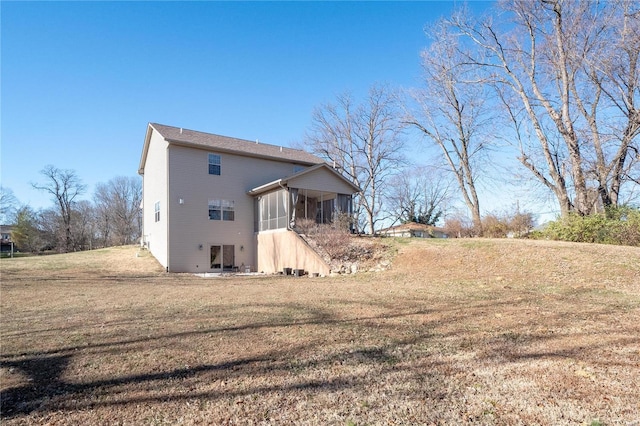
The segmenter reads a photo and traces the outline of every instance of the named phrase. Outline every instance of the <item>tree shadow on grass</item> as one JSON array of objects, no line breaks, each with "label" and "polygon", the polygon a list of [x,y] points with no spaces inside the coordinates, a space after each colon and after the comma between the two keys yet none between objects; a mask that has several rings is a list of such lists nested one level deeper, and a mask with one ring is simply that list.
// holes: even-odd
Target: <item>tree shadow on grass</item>
[{"label": "tree shadow on grass", "polygon": [[[405,306],[405,311],[389,306],[377,306],[383,313],[355,318],[338,316],[334,311],[294,304],[264,304],[261,308],[285,308],[284,313],[293,312],[293,318],[270,315],[267,320],[234,325],[140,337],[112,342],[98,342],[81,348],[67,347],[48,352],[7,355],[0,362],[1,367],[21,373],[28,384],[0,391],[0,411],[2,418],[9,419],[30,414],[142,403],[152,403],[198,399],[242,398],[248,395],[265,395],[285,392],[334,392],[339,390],[367,388],[377,373],[381,376],[402,370],[414,370],[414,365],[403,358],[402,349],[448,338],[453,339],[451,351],[461,350],[465,324],[483,318],[485,310],[510,301],[484,301],[470,306],[445,308],[439,311],[418,306]],[[296,327],[305,325],[320,325],[330,327],[346,326],[355,332],[338,337],[338,343],[315,341],[266,351],[254,356],[240,357],[224,362],[172,369],[162,372],[146,372],[78,383],[64,381],[64,374],[76,355],[98,355],[103,352],[145,350],[131,345],[142,342],[157,341],[160,346],[175,338],[190,338],[201,334],[232,333],[278,327]],[[500,334],[498,338],[479,334],[473,345],[488,348],[478,354],[483,360],[493,360],[498,353],[513,353],[514,347],[526,347],[533,342],[540,342],[553,337],[533,334],[519,335],[510,332]],[[433,369],[434,375],[429,380],[441,388],[430,388],[427,392],[445,395],[448,391],[446,372],[453,367],[440,364],[452,362],[445,356],[443,361],[426,360],[426,365]],[[580,356],[581,347],[570,347],[560,351],[531,351],[517,352],[517,357],[507,357],[506,362],[560,356]],[[228,389],[184,390],[190,379],[205,382],[230,379],[251,384]],[[331,371],[335,365],[345,366],[336,373],[321,379],[305,373],[320,370]],[[459,326],[432,334],[444,320]],[[436,315],[440,323],[420,318],[404,321],[404,317]],[[383,342],[380,333],[394,328],[394,337]],[[350,341],[356,333],[362,331],[375,337]],[[128,393],[128,388],[144,385],[143,392]],[[368,365],[374,373],[348,367]],[[270,380],[273,375],[287,378],[281,384]],[[428,358],[428,354],[413,351],[412,356]]]},{"label": "tree shadow on grass", "polygon": [[[0,416],[5,419],[28,415],[34,412],[48,412],[64,409],[78,409],[82,404],[93,405],[126,404],[133,400],[114,401],[108,394],[116,395],[114,389],[129,385],[157,383],[159,388],[163,387],[162,380],[184,380],[212,372],[222,372],[220,379],[235,377],[267,377],[275,372],[290,375],[295,368],[290,361],[306,351],[314,351],[319,343],[289,347],[280,351],[266,352],[258,356],[243,358],[217,364],[205,364],[159,372],[143,373],[81,383],[75,383],[63,380],[65,372],[76,357],[86,355],[98,356],[102,353],[125,352],[139,349],[136,345],[154,341],[161,345],[173,339],[190,338],[200,335],[257,330],[265,328],[294,327],[310,325],[336,326],[340,324],[360,323],[361,327],[372,327],[368,322],[424,314],[429,311],[423,309],[366,316],[358,318],[338,318],[329,310],[294,304],[284,304],[288,310],[304,312],[305,317],[285,320],[272,315],[270,320],[253,322],[225,327],[162,334],[109,342],[98,342],[80,347],[73,346],[58,348],[54,350],[4,354],[0,360],[0,367],[22,377],[26,384],[0,391]],[[367,346],[338,351],[313,363],[323,366],[339,362],[352,365],[365,363],[389,365],[396,362],[389,347]],[[339,376],[324,380],[309,380],[289,385],[290,389],[314,389],[330,387],[352,386],[354,378],[343,381]],[[136,397],[136,401],[153,401],[205,397],[229,397],[229,393],[219,394],[214,392],[196,393],[191,392],[181,395],[166,395],[159,397],[150,393],[149,397]],[[265,386],[249,389],[241,394],[278,391],[278,386]],[[110,402],[88,401],[95,392],[106,397]],[[263,305],[273,309],[275,305]]]},{"label": "tree shadow on grass", "polygon": [[[63,410],[77,410],[102,406],[119,406],[131,404],[185,401],[197,399],[243,398],[248,396],[301,391],[308,392],[335,392],[347,389],[364,389],[371,378],[362,372],[351,372],[320,379],[297,377],[294,370],[323,368],[337,364],[381,366],[379,370],[400,369],[394,366],[397,360],[392,353],[396,346],[408,342],[393,342],[387,345],[345,350],[329,353],[313,361],[305,360],[300,364],[293,363],[292,355],[301,354],[308,350],[315,350],[315,345],[302,345],[282,351],[272,351],[259,356],[242,358],[232,361],[215,364],[207,364],[170,370],[164,372],[136,374],[82,383],[70,383],[60,378],[72,360],[71,355],[27,358],[19,361],[0,361],[0,367],[16,370],[27,377],[28,384],[0,391],[0,412],[5,420],[38,412],[42,413]],[[200,391],[177,392],[176,381],[182,386],[181,382],[192,378],[209,381],[257,378],[262,380],[252,386]],[[121,397],[118,387],[145,384],[146,396],[135,392],[130,396]],[[290,379],[282,384],[270,383],[269,377],[286,373]],[[105,397],[98,400],[93,398],[97,393]],[[218,376],[205,375],[219,372]]]},{"label": "tree shadow on grass", "polygon": [[61,356],[37,357],[12,361],[0,360],[0,367],[8,369],[11,373],[18,372],[25,376],[28,383],[22,386],[7,389],[0,392],[0,412],[3,418],[8,418],[23,414],[27,414],[37,409],[49,399],[58,395],[67,393],[68,385],[59,379],[70,363],[71,355],[59,355]]},{"label": "tree shadow on grass", "polygon": [[[202,373],[214,371],[231,371],[240,367],[262,362],[273,360],[272,356],[246,358],[224,363],[177,369],[165,372],[143,374],[126,376],[78,384],[66,382],[61,379],[62,374],[71,361],[71,355],[62,356],[29,358],[21,361],[0,361],[0,366],[12,370],[17,370],[27,378],[28,384],[18,387],[8,389],[0,392],[0,412],[5,419],[28,414],[43,408],[49,411],[64,408],[78,408],[76,407],[61,407],[69,400],[83,397],[98,389],[108,389],[123,385],[189,378]],[[43,407],[54,398],[59,398],[59,402],[48,407]]]}]

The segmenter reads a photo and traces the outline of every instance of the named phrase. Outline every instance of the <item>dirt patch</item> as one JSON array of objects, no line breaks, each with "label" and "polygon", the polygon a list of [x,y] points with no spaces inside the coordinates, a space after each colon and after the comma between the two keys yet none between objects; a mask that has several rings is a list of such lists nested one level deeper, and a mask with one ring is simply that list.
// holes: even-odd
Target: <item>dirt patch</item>
[{"label": "dirt patch", "polygon": [[152,258],[137,256],[135,247],[104,252],[1,261],[0,401],[3,424],[487,424],[636,424],[640,419],[640,321],[640,249],[534,241],[482,240],[391,240],[391,250],[398,251],[389,270],[330,278],[244,277],[204,279],[185,274],[165,274]]}]

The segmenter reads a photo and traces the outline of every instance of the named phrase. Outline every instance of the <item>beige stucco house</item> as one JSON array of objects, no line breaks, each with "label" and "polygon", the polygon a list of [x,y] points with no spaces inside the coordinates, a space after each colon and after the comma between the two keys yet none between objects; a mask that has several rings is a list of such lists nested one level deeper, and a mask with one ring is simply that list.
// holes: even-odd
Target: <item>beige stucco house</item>
[{"label": "beige stucco house", "polygon": [[330,221],[338,210],[350,214],[352,195],[360,190],[320,158],[304,151],[168,126],[150,122],[147,129],[139,170],[143,180],[143,232],[142,243],[169,272],[191,272],[254,271],[272,273],[286,268],[301,269],[312,273],[329,274],[328,264],[293,230],[297,219],[312,218],[320,222]]},{"label": "beige stucco house", "polygon": [[411,222],[379,230],[378,234],[386,236],[403,237],[430,238],[448,238],[448,234],[443,228]]}]

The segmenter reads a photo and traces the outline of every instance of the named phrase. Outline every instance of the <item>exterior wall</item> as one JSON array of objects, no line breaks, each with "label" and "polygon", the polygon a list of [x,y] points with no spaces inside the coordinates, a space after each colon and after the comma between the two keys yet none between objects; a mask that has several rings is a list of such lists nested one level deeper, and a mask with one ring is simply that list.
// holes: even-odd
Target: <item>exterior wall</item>
[{"label": "exterior wall", "polygon": [[322,275],[328,275],[330,271],[329,267],[323,259],[312,249],[293,231],[282,230],[260,232],[258,235],[258,271],[269,273],[273,273],[284,270],[282,268],[303,269],[310,273],[318,273]]},{"label": "exterior wall", "polygon": [[288,181],[288,186],[294,188],[304,188],[308,190],[312,190],[336,193],[351,194],[354,192],[353,188],[345,182],[338,178],[330,171],[320,168],[320,169],[313,171]]},{"label": "exterior wall", "polygon": [[[168,180],[167,167],[167,156],[168,144],[161,135],[153,130],[145,164],[143,179],[143,240],[147,245],[150,251],[159,262],[165,268],[169,265],[167,225],[169,217],[167,198],[167,184]],[[160,201],[160,222],[155,222],[154,204]]]},{"label": "exterior wall", "polygon": [[[170,175],[168,194],[168,203],[171,217],[169,231],[170,241],[169,250],[169,270],[175,272],[210,272],[210,245],[235,245],[235,266],[250,266],[256,271],[258,256],[254,231],[254,198],[246,194],[251,189],[277,179],[293,174],[293,163],[268,160],[175,145],[170,145],[169,150],[168,166]],[[234,200],[234,221],[210,220],[208,214],[208,203],[210,199]],[[221,175],[208,175],[208,156],[210,152],[221,156]]]}]

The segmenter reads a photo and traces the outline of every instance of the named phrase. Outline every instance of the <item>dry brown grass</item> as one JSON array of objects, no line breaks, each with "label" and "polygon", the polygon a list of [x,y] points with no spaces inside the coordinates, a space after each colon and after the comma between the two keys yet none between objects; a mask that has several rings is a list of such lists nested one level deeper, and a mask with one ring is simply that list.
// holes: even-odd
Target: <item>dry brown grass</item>
[{"label": "dry brown grass", "polygon": [[3,424],[500,424],[576,424],[639,425],[640,413],[640,249],[537,241],[480,240],[430,241],[396,242],[399,252],[389,271],[334,278],[273,277],[204,279],[184,274],[164,274],[150,256],[135,257],[136,248],[1,261],[1,396]]}]

